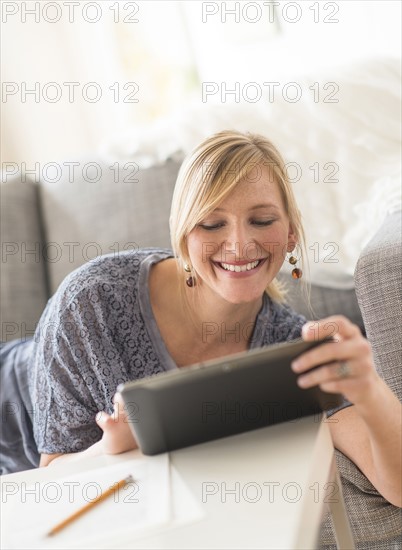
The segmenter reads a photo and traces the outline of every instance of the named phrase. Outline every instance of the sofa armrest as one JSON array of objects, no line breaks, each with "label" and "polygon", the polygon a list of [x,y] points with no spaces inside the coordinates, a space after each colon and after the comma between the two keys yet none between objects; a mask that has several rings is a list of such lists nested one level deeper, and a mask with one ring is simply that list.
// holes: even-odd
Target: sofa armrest
[{"label": "sofa armrest", "polygon": [[401,221],[401,212],[395,212],[387,217],[374,237],[367,245],[362,252],[355,270],[355,288],[367,335],[372,347],[375,365],[379,374],[402,402],[402,367],[401,363],[402,351],[402,244]]},{"label": "sofa armrest", "polygon": [[[401,358],[402,354],[402,256],[401,213],[397,212],[387,217],[378,232],[362,251],[355,269],[355,288],[367,335],[372,346],[376,370],[401,400],[402,394]],[[352,526],[354,538],[359,550],[369,550],[373,548],[384,550],[400,548],[402,528],[401,520],[402,510],[387,502],[360,471],[355,464],[340,452],[336,450],[336,458],[342,481],[342,486],[347,510]],[[323,523],[320,542],[321,550],[336,550],[332,524],[328,515]]]}]

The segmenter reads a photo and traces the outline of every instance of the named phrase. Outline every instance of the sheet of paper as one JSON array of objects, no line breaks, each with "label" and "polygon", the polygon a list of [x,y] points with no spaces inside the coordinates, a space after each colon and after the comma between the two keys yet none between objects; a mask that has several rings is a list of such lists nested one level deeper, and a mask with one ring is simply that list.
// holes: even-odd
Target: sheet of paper
[{"label": "sheet of paper", "polygon": [[[199,502],[191,492],[187,486],[184,480],[174,466],[170,465],[171,487],[171,497],[172,513],[170,523],[160,524],[151,530],[145,531],[133,541],[128,533],[116,533],[113,543],[108,546],[105,542],[97,548],[117,548],[120,550],[138,548],[142,550],[159,550],[162,548],[177,550],[177,544],[174,531],[182,526],[197,523],[205,517],[205,513]],[[188,548],[193,544],[191,538],[188,542]],[[182,536],[178,537],[182,542]]]},{"label": "sheet of paper", "polygon": [[[104,467],[45,483],[36,483],[22,488],[5,505],[3,499],[2,512],[7,511],[3,519],[7,519],[5,532],[2,537],[2,547],[11,549],[84,548],[114,547],[113,541],[122,537],[133,541],[151,530],[171,522],[172,510],[170,498],[170,479],[168,454],[120,463],[115,466]],[[97,505],[57,534],[50,537],[46,535],[50,529],[114,484],[131,474],[135,481]]]}]

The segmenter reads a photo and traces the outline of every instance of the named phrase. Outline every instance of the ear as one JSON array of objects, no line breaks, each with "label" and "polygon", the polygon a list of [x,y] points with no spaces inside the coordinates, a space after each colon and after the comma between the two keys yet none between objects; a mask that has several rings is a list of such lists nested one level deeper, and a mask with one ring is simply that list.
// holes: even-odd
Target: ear
[{"label": "ear", "polygon": [[292,224],[289,224],[288,239],[287,252],[292,252],[295,248],[298,243],[298,240],[293,227]]}]

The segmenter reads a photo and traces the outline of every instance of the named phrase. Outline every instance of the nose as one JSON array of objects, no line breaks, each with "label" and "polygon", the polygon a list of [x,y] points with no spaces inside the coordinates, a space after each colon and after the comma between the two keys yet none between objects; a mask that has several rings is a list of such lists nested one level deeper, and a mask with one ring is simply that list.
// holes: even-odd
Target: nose
[{"label": "nose", "polygon": [[239,221],[230,225],[226,234],[224,242],[222,244],[222,261],[232,262],[248,260],[249,261],[253,261],[257,256],[256,250],[257,246],[253,238],[252,230],[249,225]]}]

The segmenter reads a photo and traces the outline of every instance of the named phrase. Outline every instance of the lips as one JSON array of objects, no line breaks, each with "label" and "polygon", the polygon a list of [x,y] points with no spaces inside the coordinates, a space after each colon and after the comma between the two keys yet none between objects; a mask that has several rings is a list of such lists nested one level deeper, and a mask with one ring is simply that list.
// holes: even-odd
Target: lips
[{"label": "lips", "polygon": [[238,262],[234,263],[218,262],[214,262],[215,265],[226,271],[238,273],[243,273],[252,271],[258,267],[262,263],[265,261],[265,258],[249,262]]}]

